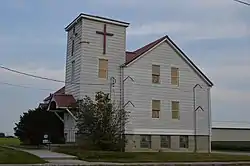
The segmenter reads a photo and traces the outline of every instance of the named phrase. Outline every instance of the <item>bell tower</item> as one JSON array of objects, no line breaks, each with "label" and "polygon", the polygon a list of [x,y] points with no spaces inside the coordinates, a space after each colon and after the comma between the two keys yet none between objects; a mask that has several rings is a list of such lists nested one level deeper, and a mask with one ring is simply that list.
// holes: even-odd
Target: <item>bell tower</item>
[{"label": "bell tower", "polygon": [[126,45],[126,29],[129,25],[129,23],[102,17],[84,14],[80,14],[77,18],[68,25],[65,29],[68,33],[66,66],[66,83],[65,87],[66,93],[71,94],[76,98],[84,98],[86,95],[94,99],[95,93],[99,91],[102,91],[106,93],[110,93],[113,101],[120,102],[121,94],[121,81],[123,77],[121,66],[125,63]]}]

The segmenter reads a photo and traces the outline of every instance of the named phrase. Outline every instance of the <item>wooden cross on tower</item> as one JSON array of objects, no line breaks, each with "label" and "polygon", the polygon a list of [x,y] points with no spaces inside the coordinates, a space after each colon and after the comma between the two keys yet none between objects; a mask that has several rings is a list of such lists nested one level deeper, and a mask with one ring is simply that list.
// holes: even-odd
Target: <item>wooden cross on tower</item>
[{"label": "wooden cross on tower", "polygon": [[96,31],[97,34],[99,34],[103,35],[103,54],[106,54],[106,38],[107,36],[111,36],[115,35],[107,32],[107,28],[106,24],[104,24],[104,28],[103,32],[101,31]]}]

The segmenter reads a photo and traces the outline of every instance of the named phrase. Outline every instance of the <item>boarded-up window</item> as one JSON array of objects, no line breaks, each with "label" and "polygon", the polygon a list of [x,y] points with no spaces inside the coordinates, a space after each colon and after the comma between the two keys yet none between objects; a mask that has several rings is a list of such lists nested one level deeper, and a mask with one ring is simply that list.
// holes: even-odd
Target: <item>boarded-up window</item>
[{"label": "boarded-up window", "polygon": [[188,148],[189,146],[188,136],[180,136],[180,143],[179,141],[180,148]]},{"label": "boarded-up window", "polygon": [[152,65],[152,83],[160,83],[160,65]]},{"label": "boarded-up window", "polygon": [[161,106],[160,102],[161,104],[160,100],[152,100],[152,118],[159,118],[160,110],[160,104]]},{"label": "boarded-up window", "polygon": [[171,67],[171,84],[174,85],[179,86],[179,69],[175,67]]},{"label": "boarded-up window", "polygon": [[72,61],[71,66],[71,81],[72,83],[75,79],[75,61]]},{"label": "boarded-up window", "polygon": [[179,101],[172,101],[172,105],[171,103],[172,107],[172,119],[180,119],[179,111],[180,113],[179,108]]},{"label": "boarded-up window", "polygon": [[99,59],[99,78],[105,78],[106,79],[107,78],[108,68],[108,60],[106,59]]},{"label": "boarded-up window", "polygon": [[140,147],[143,148],[151,148],[151,136],[149,135],[141,135],[140,138],[141,138],[140,141]]},{"label": "boarded-up window", "polygon": [[171,148],[171,136],[169,136],[163,135],[165,136],[161,136],[161,148]]}]

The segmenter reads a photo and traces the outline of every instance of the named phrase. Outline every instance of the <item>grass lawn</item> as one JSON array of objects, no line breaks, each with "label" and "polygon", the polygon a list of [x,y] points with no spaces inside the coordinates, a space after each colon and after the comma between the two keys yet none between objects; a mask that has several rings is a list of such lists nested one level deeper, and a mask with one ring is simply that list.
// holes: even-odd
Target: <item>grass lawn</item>
[{"label": "grass lawn", "polygon": [[33,155],[23,152],[15,150],[14,150],[8,148],[4,148],[0,147],[0,164],[31,164],[46,163],[45,161]]},{"label": "grass lawn", "polygon": [[204,153],[189,153],[181,152],[183,153],[173,152],[116,152],[86,151],[82,150],[79,148],[73,147],[75,148],[65,147],[61,147],[54,150],[57,152],[59,152],[63,153],[77,156],[80,159],[87,161],[94,161],[101,162],[99,161],[108,162],[123,162],[121,163],[128,162],[128,163],[135,162],[193,162],[210,162],[215,161],[219,162],[226,161],[250,161],[250,156],[232,155],[210,153],[212,154]]},{"label": "grass lawn", "polygon": [[20,143],[19,139],[15,138],[0,138],[0,145],[20,145]]}]

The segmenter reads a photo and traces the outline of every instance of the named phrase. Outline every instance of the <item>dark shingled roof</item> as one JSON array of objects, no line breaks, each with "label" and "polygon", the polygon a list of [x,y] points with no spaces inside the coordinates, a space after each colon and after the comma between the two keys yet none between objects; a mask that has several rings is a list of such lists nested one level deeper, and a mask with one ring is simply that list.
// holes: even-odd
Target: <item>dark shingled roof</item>
[{"label": "dark shingled roof", "polygon": [[126,63],[124,64],[128,64],[134,60],[139,57],[146,52],[158,44],[162,41],[166,39],[168,37],[166,36],[165,36],[161,38],[156,40],[157,41],[154,41],[140,48],[133,52],[126,52]]}]

